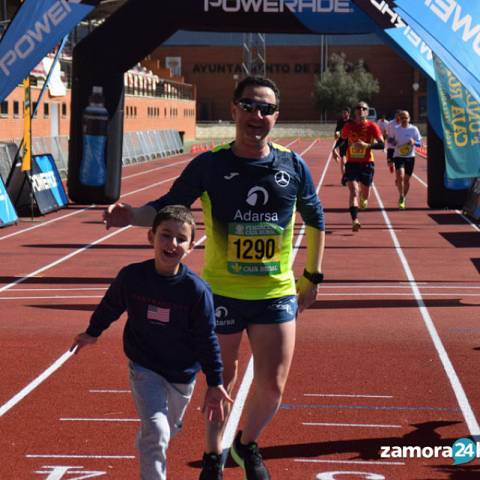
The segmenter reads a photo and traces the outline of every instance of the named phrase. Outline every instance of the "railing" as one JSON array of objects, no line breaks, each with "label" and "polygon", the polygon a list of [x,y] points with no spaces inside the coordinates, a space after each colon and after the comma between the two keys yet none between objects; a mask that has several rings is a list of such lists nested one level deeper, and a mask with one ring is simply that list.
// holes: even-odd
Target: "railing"
[{"label": "railing", "polygon": [[[156,158],[177,154],[183,152],[183,141],[178,131],[174,130],[155,130],[149,131],[128,132],[124,134],[123,141],[122,166],[152,160]],[[51,153],[55,161],[58,170],[62,178],[66,178],[68,170],[68,136],[60,136],[58,137],[38,137],[33,139],[32,144],[32,151],[34,155],[38,155],[47,153]],[[11,142],[0,143],[0,175],[5,183],[6,182],[20,142],[18,139]]]}]

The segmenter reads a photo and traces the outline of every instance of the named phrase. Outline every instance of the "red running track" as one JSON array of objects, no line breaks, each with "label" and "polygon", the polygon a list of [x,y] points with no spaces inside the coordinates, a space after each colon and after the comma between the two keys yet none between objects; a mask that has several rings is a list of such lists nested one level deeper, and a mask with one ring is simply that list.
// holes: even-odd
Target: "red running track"
[{"label": "red running track", "polygon": [[[314,306],[299,317],[296,353],[282,407],[261,438],[262,451],[275,480],[423,480],[480,478],[478,460],[463,466],[453,466],[450,458],[381,458],[382,447],[444,447],[465,436],[479,433],[480,398],[476,366],[480,351],[479,302],[479,229],[458,212],[429,210],[426,204],[426,162],[419,157],[406,211],[396,210],[397,194],[382,153],[377,156],[377,172],[368,210],[359,214],[364,228],[353,234],[347,209],[348,190],[340,185],[339,167],[329,160],[330,142],[301,140],[292,145],[308,161],[326,211],[327,241],[324,269],[326,278]],[[74,205],[33,222],[27,221],[0,231],[1,262],[0,409],[2,459],[0,474],[2,480],[43,479],[49,480],[91,478],[138,479],[134,438],[138,423],[128,389],[126,362],[121,347],[122,318],[105,333],[96,346],[72,358],[66,353],[75,334],[85,329],[91,312],[122,265],[151,257],[144,228],[104,231],[101,220],[102,207]],[[139,205],[165,192],[191,157],[182,155],[124,168],[121,200]],[[186,418],[184,430],[172,443],[169,453],[169,480],[198,479],[204,428],[199,409],[205,385],[201,376]],[[305,251],[300,218],[298,222],[296,272],[300,276]],[[200,273],[203,252],[201,243],[186,261]],[[246,341],[241,352],[241,367],[247,386],[249,353]],[[227,463],[225,480],[242,479],[241,470]],[[227,436],[234,433],[239,416],[232,415]],[[197,215],[202,236],[201,211]],[[236,398],[248,393],[242,388]]]}]

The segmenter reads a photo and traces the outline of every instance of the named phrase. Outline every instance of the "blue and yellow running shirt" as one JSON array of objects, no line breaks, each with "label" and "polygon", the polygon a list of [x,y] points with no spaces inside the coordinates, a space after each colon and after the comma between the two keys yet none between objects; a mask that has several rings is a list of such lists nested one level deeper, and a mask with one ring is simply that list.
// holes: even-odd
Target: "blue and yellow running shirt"
[{"label": "blue and yellow running shirt", "polygon": [[296,153],[279,145],[270,144],[271,153],[260,159],[238,158],[232,151],[232,144],[224,144],[193,159],[174,183],[168,193],[149,205],[158,210],[168,204],[181,204],[189,206],[199,197],[201,198],[207,240],[206,244],[203,275],[215,294],[238,299],[251,300],[274,298],[296,294],[295,281],[292,269],[295,213],[297,209],[307,225],[324,230],[323,210],[309,171],[303,159]]}]

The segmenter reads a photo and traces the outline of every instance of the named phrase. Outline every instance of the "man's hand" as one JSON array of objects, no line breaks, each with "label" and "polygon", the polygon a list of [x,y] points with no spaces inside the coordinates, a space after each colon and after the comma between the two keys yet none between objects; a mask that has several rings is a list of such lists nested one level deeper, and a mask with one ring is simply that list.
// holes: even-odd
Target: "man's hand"
[{"label": "man's hand", "polygon": [[208,387],[204,398],[204,402],[202,408],[202,412],[206,414],[206,417],[209,422],[222,422],[225,418],[224,413],[223,400],[229,403],[233,403],[233,399],[229,395],[223,386],[223,385],[212,387]]},{"label": "man's hand", "polygon": [[333,158],[336,163],[338,163],[340,159],[340,154],[335,150],[333,150],[332,153]]},{"label": "man's hand", "polygon": [[123,227],[131,224],[133,220],[133,209],[130,205],[122,203],[118,203],[107,206],[109,207],[104,211],[103,216],[103,221],[105,225],[107,230],[112,227]]},{"label": "man's hand", "polygon": [[354,149],[355,148],[357,148],[361,147],[366,148],[370,147],[370,144],[361,140],[359,140],[353,144]]},{"label": "man's hand", "polygon": [[308,308],[315,302],[317,293],[317,285],[313,284],[307,279],[302,275],[297,282],[297,301],[300,314],[304,310]]},{"label": "man's hand", "polygon": [[81,333],[75,337],[74,342],[70,348],[69,350],[72,352],[76,354],[84,347],[89,345],[93,345],[97,340],[97,337],[94,337],[85,333]]}]

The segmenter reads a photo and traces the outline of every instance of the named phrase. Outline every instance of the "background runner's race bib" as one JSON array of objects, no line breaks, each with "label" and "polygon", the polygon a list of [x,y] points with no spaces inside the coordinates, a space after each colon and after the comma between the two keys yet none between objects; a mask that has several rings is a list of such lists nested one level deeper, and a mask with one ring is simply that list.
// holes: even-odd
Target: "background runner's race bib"
[{"label": "background runner's race bib", "polygon": [[281,269],[280,257],[281,243],[283,229],[277,225],[269,223],[229,223],[228,228],[227,267],[230,273],[241,275],[268,275],[280,273]]},{"label": "background runner's race bib", "polygon": [[412,153],[413,149],[413,145],[409,144],[406,144],[399,146],[398,150],[400,155],[403,156],[407,156]]},{"label": "background runner's race bib", "polygon": [[353,158],[364,158],[366,154],[367,148],[368,147],[351,145],[349,148],[350,150],[350,157]]}]

